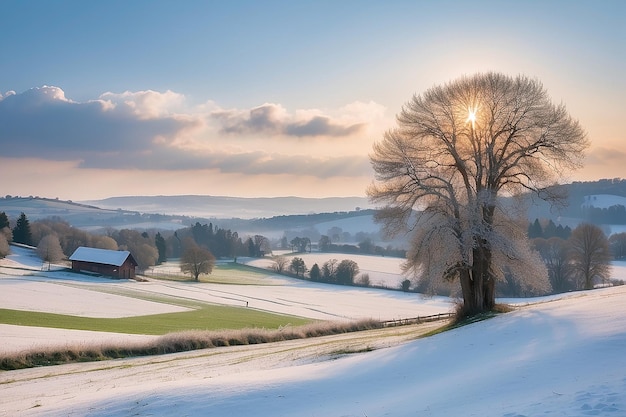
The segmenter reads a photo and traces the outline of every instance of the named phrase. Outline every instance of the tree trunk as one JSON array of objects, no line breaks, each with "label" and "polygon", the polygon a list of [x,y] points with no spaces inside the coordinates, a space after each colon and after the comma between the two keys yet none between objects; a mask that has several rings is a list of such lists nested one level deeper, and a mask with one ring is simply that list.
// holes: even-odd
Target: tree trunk
[{"label": "tree trunk", "polygon": [[492,256],[490,250],[484,247],[474,249],[473,254],[473,265],[471,269],[464,270],[460,272],[460,279],[464,304],[462,314],[466,316],[470,316],[493,310],[495,306],[495,280],[491,273],[491,262]]}]

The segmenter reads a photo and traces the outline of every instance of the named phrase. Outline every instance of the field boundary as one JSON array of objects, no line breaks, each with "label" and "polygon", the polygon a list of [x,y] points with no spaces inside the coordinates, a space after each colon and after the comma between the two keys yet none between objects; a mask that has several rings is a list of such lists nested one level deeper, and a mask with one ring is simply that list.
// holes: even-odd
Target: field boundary
[{"label": "field boundary", "polygon": [[397,319],[384,321],[380,321],[383,327],[392,327],[410,325],[451,319],[455,316],[455,313],[449,313],[442,313],[431,315],[423,316],[419,316],[412,318]]}]

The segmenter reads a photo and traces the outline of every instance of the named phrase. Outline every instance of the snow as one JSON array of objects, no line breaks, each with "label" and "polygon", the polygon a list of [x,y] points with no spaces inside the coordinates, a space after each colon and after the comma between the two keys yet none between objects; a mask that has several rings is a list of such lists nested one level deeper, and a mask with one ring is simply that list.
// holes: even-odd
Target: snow
[{"label": "snow", "polygon": [[[365,319],[392,320],[450,312],[450,300],[444,297],[425,298],[415,294],[350,287],[343,287],[275,276],[269,276],[264,285],[236,285],[161,281],[137,282],[133,280],[115,280],[62,271],[53,266],[53,271],[42,270],[42,261],[32,256],[32,250],[12,246],[12,254],[0,261],[0,304],[3,308],[63,314],[88,317],[111,318],[178,312],[188,309],[174,304],[145,300],[159,295],[187,301],[194,300],[221,305],[242,306],[282,314],[299,316],[317,320],[344,320]],[[32,346],[32,338],[28,331],[23,338],[17,333],[6,334],[0,327],[0,336],[3,340],[3,351],[20,351]],[[63,339],[66,329],[55,329],[55,337],[47,333],[46,337],[55,343]],[[118,335],[107,336],[103,331],[98,340],[118,340]],[[86,332],[83,340],[88,341],[93,337]],[[136,298],[131,295],[140,295],[145,299]],[[168,263],[167,268],[172,268],[173,263]]]},{"label": "snow", "polygon": [[[316,262],[321,269],[323,264],[332,259],[336,259],[339,263],[344,259],[349,259],[355,261],[359,267],[360,272],[354,281],[358,281],[360,275],[364,273],[368,274],[370,278],[370,285],[380,287],[397,289],[401,287],[401,282],[408,278],[402,274],[401,264],[406,260],[402,258],[352,254],[311,252],[311,253],[288,253],[283,254],[290,262],[293,257],[299,257],[303,259],[307,268],[310,269]],[[244,258],[238,258],[238,261],[253,266],[263,268],[272,268],[275,262],[270,259]]]},{"label": "snow", "polygon": [[587,207],[591,207],[602,208],[607,209],[613,206],[619,205],[626,206],[626,197],[619,196],[615,195],[603,194],[599,194],[597,195],[589,195],[585,196],[584,201],[581,206],[584,208]]},{"label": "snow", "polygon": [[74,261],[84,261],[108,265],[121,266],[126,260],[131,253],[128,251],[124,251],[110,250],[87,247],[78,247],[70,257],[69,260]]},{"label": "snow", "polygon": [[[275,344],[214,349],[178,354],[95,363],[75,364],[0,373],[1,415],[40,416],[88,415],[93,416],[280,416],[430,416],[528,417],[533,416],[626,416],[626,285],[528,301],[539,301],[502,315],[430,337],[402,343],[392,347],[381,347],[370,352],[341,356],[329,356],[324,348],[332,339],[293,341]],[[375,313],[394,308],[396,300],[392,296],[382,308],[376,300],[369,306]],[[346,310],[354,309],[348,301],[366,293],[344,293]],[[294,291],[325,288],[294,285]],[[341,312],[344,298],[338,294],[336,311]],[[309,302],[328,308],[322,301],[312,298]],[[272,292],[283,287],[267,286]],[[329,295],[323,291],[318,296],[325,298]],[[252,297],[254,292],[238,295]],[[275,297],[275,301],[290,294]]]},{"label": "snow", "polygon": [[117,318],[144,315],[177,312],[188,310],[187,308],[118,295],[94,291],[88,289],[72,287],[69,281],[58,282],[16,279],[0,279],[0,304],[1,308],[42,312],[53,312],[59,314],[98,318]]},{"label": "snow", "polygon": [[74,350],[77,346],[86,346],[94,344],[102,344],[113,340],[117,343],[134,343],[145,342],[156,339],[158,336],[124,334],[92,331],[71,330],[67,329],[60,331],[60,329],[37,327],[28,327],[4,324],[0,324],[0,335],[2,335],[2,343],[0,346],[0,355],[26,351],[34,349],[43,349],[53,347],[67,347]]}]

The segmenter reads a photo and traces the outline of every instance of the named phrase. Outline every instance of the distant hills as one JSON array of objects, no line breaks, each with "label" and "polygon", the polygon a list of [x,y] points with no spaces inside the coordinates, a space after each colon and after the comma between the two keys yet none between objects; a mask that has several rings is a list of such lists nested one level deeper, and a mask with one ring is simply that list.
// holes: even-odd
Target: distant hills
[{"label": "distant hills", "polygon": [[94,231],[107,228],[148,230],[152,229],[175,230],[190,226],[198,222],[202,224],[212,223],[226,229],[231,229],[243,235],[263,234],[269,236],[281,236],[285,230],[314,229],[319,226],[322,233],[333,227],[338,227],[347,232],[354,234],[358,232],[375,233],[380,229],[373,221],[374,210],[365,198],[353,197],[324,198],[320,199],[291,197],[269,198],[249,198],[198,196],[154,196],[114,197],[102,200],[76,202],[36,197],[11,197],[0,198],[0,212],[4,211],[14,222],[23,211],[31,221],[46,218],[57,217],[78,228]]},{"label": "distant hills", "polygon": [[[14,220],[23,212],[32,220],[56,216],[76,227],[85,229],[120,228],[177,230],[199,222],[203,224],[212,222],[223,228],[250,234],[281,234],[286,230],[317,230],[324,235],[329,228],[340,228],[353,234],[360,232],[374,235],[380,227],[373,222],[374,206],[364,197],[303,198],[299,197],[252,198],[218,196],[184,195],[180,196],[128,196],[76,202],[36,197],[11,197],[0,198],[0,211],[6,212],[10,219]],[[626,180],[615,179],[591,182],[577,182],[563,186],[569,195],[567,206],[557,210],[538,199],[527,196],[528,217],[530,221],[536,219],[552,219],[555,223],[573,227],[582,221],[590,221],[601,224],[626,225],[626,211],[608,210],[611,205],[626,203]],[[520,203],[512,200],[504,203],[511,205]],[[595,206],[590,211],[589,205]]]},{"label": "distant hills", "polygon": [[115,197],[99,200],[82,201],[81,203],[107,209],[119,209],[135,211],[143,213],[178,215],[206,218],[216,218],[227,219],[231,218],[250,219],[266,218],[287,215],[302,215],[320,213],[349,212],[373,207],[366,197],[342,197],[320,198],[284,197],[264,198],[248,198],[219,196],[183,195],[181,196],[135,196]]}]

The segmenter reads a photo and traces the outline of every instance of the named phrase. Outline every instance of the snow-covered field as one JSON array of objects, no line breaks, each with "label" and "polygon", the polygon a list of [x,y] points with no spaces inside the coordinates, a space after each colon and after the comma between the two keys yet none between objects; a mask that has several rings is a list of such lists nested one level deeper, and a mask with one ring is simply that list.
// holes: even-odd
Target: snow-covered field
[{"label": "snow-covered field", "polygon": [[[407,278],[402,275],[401,266],[404,259],[392,257],[373,256],[353,254],[331,253],[311,252],[313,253],[296,253],[286,252],[281,255],[291,260],[294,257],[301,257],[309,270],[316,262],[321,269],[323,264],[332,259],[336,259],[339,263],[346,258],[354,261],[359,265],[360,274],[367,273],[370,278],[370,284],[374,286],[397,289],[401,287],[401,282]],[[268,258],[256,259],[258,258],[239,258],[238,261],[243,262],[249,265],[262,268],[271,268],[275,262]],[[358,275],[355,281],[358,281]]]},{"label": "snow-covered field", "polygon": [[[571,293],[564,297],[545,299],[507,314],[423,339],[414,340],[386,348],[374,344],[374,351],[342,356],[330,355],[324,346],[330,339],[297,341],[257,346],[245,346],[101,363],[75,364],[0,373],[0,415],[5,416],[273,416],[487,416],[510,417],[553,416],[626,416],[626,285],[586,292]],[[410,295],[382,290],[360,290],[341,294],[334,299],[334,314],[348,317],[364,308],[360,302],[350,300],[382,293],[388,298],[367,300],[372,315],[395,309],[397,304],[410,303]],[[294,282],[293,293],[314,289],[307,303],[318,303],[321,311],[333,306],[323,302],[329,294],[340,289]],[[290,285],[265,287],[268,293],[239,293],[235,287],[227,290],[243,297],[269,299],[271,292]],[[274,296],[274,303],[284,299],[300,311],[313,311],[301,305],[306,297],[297,302],[290,299],[292,292]],[[412,302],[416,311],[428,301],[449,308],[442,300],[423,300],[413,294]],[[15,280],[15,276],[0,275],[0,280]]]},{"label": "snow-covered field", "polygon": [[[60,270],[42,271],[42,263],[27,249],[12,247],[12,254],[0,261],[0,304],[1,308],[47,312],[88,317],[122,317],[184,311],[184,307],[132,297],[134,293],[149,298],[158,295],[232,306],[246,306],[260,310],[321,320],[342,320],[365,319],[393,320],[449,312],[452,307],[449,299],[442,297],[425,298],[415,294],[350,287],[343,287],[309,282],[277,276],[265,280],[266,285],[237,285],[160,281],[138,282],[131,280],[114,280],[77,274]],[[61,329],[48,329],[26,328],[24,333],[0,325],[0,336],[3,340],[0,352],[18,351],[48,343],[52,345],[73,345],[81,339],[80,332]],[[95,339],[92,332],[84,332],[84,340],[104,342],[119,339],[119,335],[102,333]]]}]

